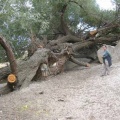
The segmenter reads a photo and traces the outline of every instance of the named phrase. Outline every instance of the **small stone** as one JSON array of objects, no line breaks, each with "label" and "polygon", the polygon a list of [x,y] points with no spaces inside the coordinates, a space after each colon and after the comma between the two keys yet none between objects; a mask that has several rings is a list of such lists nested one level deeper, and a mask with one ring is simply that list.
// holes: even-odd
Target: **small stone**
[{"label": "small stone", "polygon": [[74,118],[70,116],[71,117],[66,117],[66,119],[70,120]]},{"label": "small stone", "polygon": [[42,91],[38,94],[44,94],[44,92]]},{"label": "small stone", "polygon": [[65,101],[62,99],[57,100],[63,102]]}]

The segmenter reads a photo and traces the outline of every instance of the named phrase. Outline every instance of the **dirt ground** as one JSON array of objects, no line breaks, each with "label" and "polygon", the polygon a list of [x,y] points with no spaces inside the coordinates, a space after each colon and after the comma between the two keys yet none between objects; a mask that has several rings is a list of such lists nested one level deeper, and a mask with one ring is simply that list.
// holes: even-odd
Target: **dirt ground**
[{"label": "dirt ground", "polygon": [[82,70],[81,69],[80,67],[75,70],[63,73],[60,75],[55,76],[57,77],[52,77],[48,78],[48,80],[40,82],[36,82],[32,84],[27,88],[0,97],[0,120],[120,120],[120,67],[120,63],[117,63],[112,66],[110,75],[104,77],[100,77],[102,69],[102,65],[91,66],[91,68],[87,68]]}]

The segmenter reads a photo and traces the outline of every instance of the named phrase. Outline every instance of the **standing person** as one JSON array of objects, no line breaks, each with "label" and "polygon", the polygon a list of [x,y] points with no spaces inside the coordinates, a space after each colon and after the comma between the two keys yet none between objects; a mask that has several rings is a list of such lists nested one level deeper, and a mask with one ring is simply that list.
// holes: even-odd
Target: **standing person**
[{"label": "standing person", "polygon": [[107,46],[105,45],[103,45],[103,51],[104,49],[103,58],[104,70],[104,74],[103,72],[102,76],[109,75],[110,71],[110,67],[112,64],[112,58],[110,54],[107,49]]}]

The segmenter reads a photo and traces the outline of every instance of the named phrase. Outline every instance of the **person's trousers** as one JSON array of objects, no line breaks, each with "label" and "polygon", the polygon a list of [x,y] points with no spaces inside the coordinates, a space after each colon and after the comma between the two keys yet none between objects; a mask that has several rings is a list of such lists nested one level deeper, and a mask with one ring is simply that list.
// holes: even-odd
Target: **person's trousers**
[{"label": "person's trousers", "polygon": [[110,68],[107,60],[106,62],[105,60],[104,67],[103,75],[109,75],[110,73]]}]

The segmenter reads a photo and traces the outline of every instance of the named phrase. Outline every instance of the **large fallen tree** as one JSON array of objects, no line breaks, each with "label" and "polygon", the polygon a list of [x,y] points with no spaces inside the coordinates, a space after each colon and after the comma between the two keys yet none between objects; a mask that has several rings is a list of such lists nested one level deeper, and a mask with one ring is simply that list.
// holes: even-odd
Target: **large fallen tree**
[{"label": "large fallen tree", "polygon": [[[90,64],[84,61],[79,61],[76,57],[83,58],[88,58],[93,60],[94,58],[90,55],[97,51],[96,47],[100,46],[104,43],[109,44],[116,44],[116,41],[120,41],[120,37],[119,33],[115,34],[111,32],[115,30],[113,29],[119,29],[120,27],[120,23],[119,19],[116,19],[112,22],[102,26],[97,29],[94,30],[87,33],[87,34],[83,32],[79,31],[76,33],[70,30],[64,19],[64,15],[67,8],[67,4],[66,3],[63,7],[62,12],[60,18],[61,18],[60,31],[56,38],[57,39],[51,40],[45,38],[41,41],[38,41],[35,35],[31,32],[31,43],[28,48],[28,57],[26,61],[21,61],[17,63],[16,62],[12,51],[10,47],[3,37],[0,37],[0,43],[5,50],[8,57],[10,63],[10,67],[6,67],[1,69],[0,72],[0,79],[8,81],[6,86],[4,88],[0,89],[0,94],[4,94],[19,88],[23,88],[29,86],[32,80],[33,81],[42,79],[51,75],[55,75],[60,73],[64,71],[64,66],[67,61],[70,61],[75,63],[81,66],[89,67],[91,65]],[[17,80],[16,80],[15,84],[13,83],[9,83],[8,78],[9,74],[14,74]]]}]

